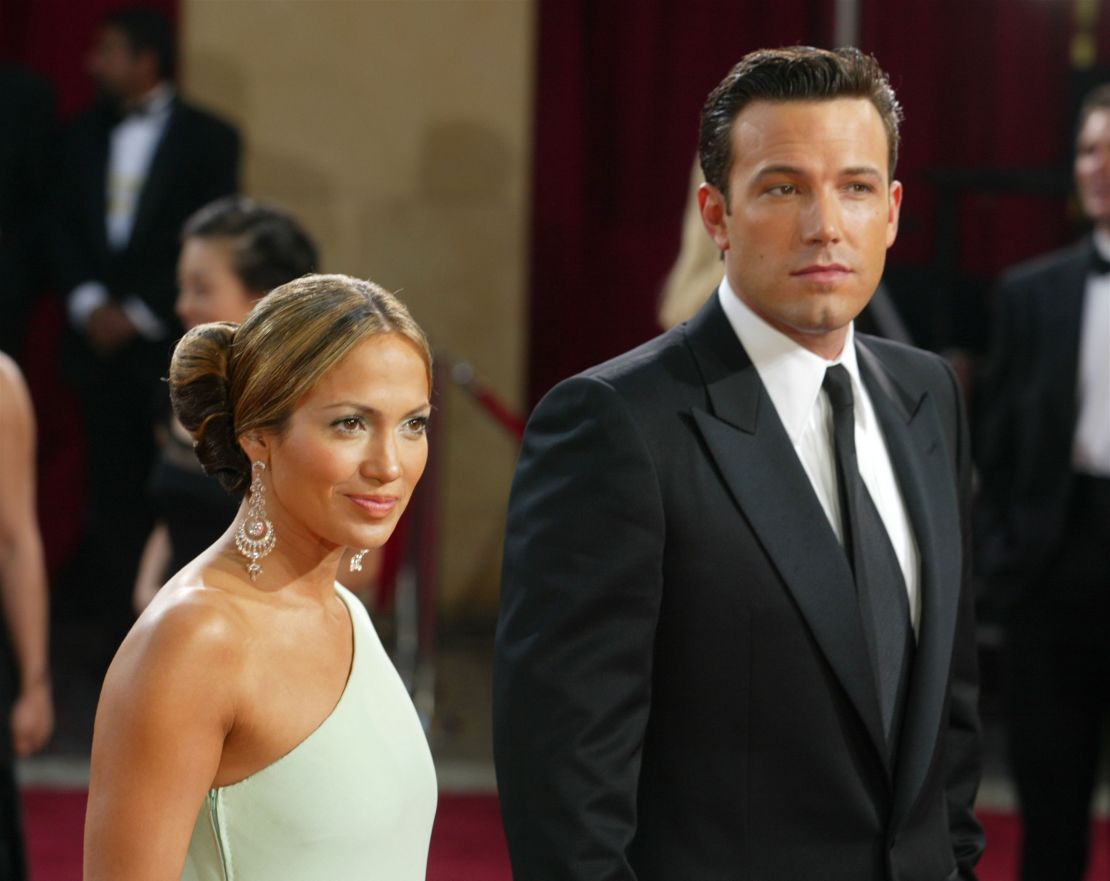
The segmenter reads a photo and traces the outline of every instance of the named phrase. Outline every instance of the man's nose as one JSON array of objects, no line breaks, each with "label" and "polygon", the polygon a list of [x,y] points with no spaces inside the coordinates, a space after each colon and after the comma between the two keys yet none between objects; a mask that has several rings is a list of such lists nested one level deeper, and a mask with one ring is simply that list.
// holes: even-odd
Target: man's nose
[{"label": "man's nose", "polygon": [[839,241],[842,235],[842,209],[836,194],[820,191],[814,194],[802,218],[802,236],[807,243],[826,244]]}]

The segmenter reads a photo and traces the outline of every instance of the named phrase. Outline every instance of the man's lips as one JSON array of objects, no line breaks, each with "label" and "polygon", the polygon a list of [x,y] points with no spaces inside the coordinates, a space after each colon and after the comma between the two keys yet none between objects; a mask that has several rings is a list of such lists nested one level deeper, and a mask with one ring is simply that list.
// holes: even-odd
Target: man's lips
[{"label": "man's lips", "polygon": [[378,518],[384,517],[394,510],[399,501],[399,497],[378,495],[348,495],[349,499],[373,517]]},{"label": "man's lips", "polygon": [[793,276],[813,281],[832,281],[840,279],[852,272],[850,268],[838,263],[813,264],[792,272]]}]

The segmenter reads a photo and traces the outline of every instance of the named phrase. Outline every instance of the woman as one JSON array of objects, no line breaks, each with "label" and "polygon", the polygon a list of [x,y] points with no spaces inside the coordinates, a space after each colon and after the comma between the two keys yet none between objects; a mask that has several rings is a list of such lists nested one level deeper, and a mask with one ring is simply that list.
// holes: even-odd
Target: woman
[{"label": "woman", "polygon": [[18,794],[14,772],[14,757],[27,757],[45,744],[53,729],[53,709],[48,664],[48,600],[46,571],[35,507],[35,423],[31,400],[20,370],[12,359],[0,352],[0,611],[0,709],[6,712],[6,720],[0,715],[0,878],[16,880],[26,877]]},{"label": "woman", "polygon": [[[203,323],[221,321],[242,322],[257,301],[271,289],[316,269],[318,255],[311,239],[294,219],[278,210],[235,195],[214,201],[191,216],[183,228],[183,243],[178,265],[179,292],[175,311],[187,330]],[[135,612],[142,612],[165,579],[211,544],[234,518],[239,503],[203,473],[192,450],[192,440],[177,421],[170,418],[160,433],[161,452],[151,477],[150,489],[158,519],[144,549],[133,592]]]},{"label": "woman", "polygon": [[108,671],[96,717],[85,843],[85,881],[157,881],[238,878],[244,881],[422,880],[436,797],[434,770],[417,715],[362,606],[334,580],[344,548],[377,548],[389,538],[426,464],[431,359],[424,335],[398,300],[374,284],[336,274],[291,281],[262,299],[242,324],[205,324],[190,330],[177,346],[169,373],[174,412],[191,434],[204,469],[244,499],[236,520],[217,542],[172,577],[132,628]]}]

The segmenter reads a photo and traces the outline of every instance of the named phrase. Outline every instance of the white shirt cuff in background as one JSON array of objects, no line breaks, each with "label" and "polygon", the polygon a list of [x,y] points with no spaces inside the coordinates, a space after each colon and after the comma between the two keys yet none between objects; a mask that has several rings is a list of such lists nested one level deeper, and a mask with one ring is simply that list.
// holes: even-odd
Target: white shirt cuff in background
[{"label": "white shirt cuff in background", "polygon": [[144,301],[135,296],[129,296],[120,305],[141,336],[150,341],[158,341],[166,336],[166,329],[164,324],[152,311]]},{"label": "white shirt cuff in background", "polygon": [[93,281],[87,281],[74,288],[70,293],[67,300],[67,312],[70,323],[75,329],[80,330],[84,329],[92,312],[108,301],[109,295],[107,288],[101,282]]}]

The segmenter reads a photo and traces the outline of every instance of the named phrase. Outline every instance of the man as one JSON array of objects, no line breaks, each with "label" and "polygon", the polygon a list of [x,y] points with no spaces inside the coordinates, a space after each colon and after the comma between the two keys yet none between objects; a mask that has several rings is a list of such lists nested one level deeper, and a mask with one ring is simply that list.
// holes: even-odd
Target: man
[{"label": "man", "polygon": [[977,674],[966,555],[967,439],[955,378],[940,358],[894,343],[853,335],[852,322],[874,291],[896,231],[903,188],[893,180],[900,109],[875,60],[852,49],[829,51],[798,47],[749,54],[712,91],[703,110],[700,151],[706,182],[698,196],[704,225],[726,261],[719,290],[691,321],[627,354],[561,384],[539,404],[530,421],[510,500],[494,683],[494,744],[505,825],[516,879],[526,879],[919,881],[973,878],[983,836],[970,810],[978,782]]},{"label": "man", "polygon": [[1001,281],[997,290],[994,350],[982,398],[985,411],[981,437],[980,568],[1011,601],[1006,625],[1010,752],[1024,820],[1022,879],[1064,881],[1083,878],[1087,859],[1090,809],[1104,727],[1110,706],[1110,448],[1110,89],[1106,84],[1088,95],[1080,109],[1074,172],[1082,210],[1094,225],[1094,233],[1076,245],[1012,269]]},{"label": "man", "polygon": [[132,8],[110,13],[103,21],[88,61],[102,100],[73,123],[68,135],[56,202],[55,263],[72,330],[63,358],[85,406],[90,504],[84,547],[96,554],[83,560],[81,580],[95,579],[105,603],[121,631],[130,623],[129,593],[142,544],[152,525],[144,491],[154,454],[152,426],[166,396],[159,380],[166,372],[171,344],[181,332],[174,314],[176,260],[182,223],[191,213],[214,198],[236,191],[240,139],[230,126],[179,98],[173,85],[175,45],[169,22],[155,10]]}]

